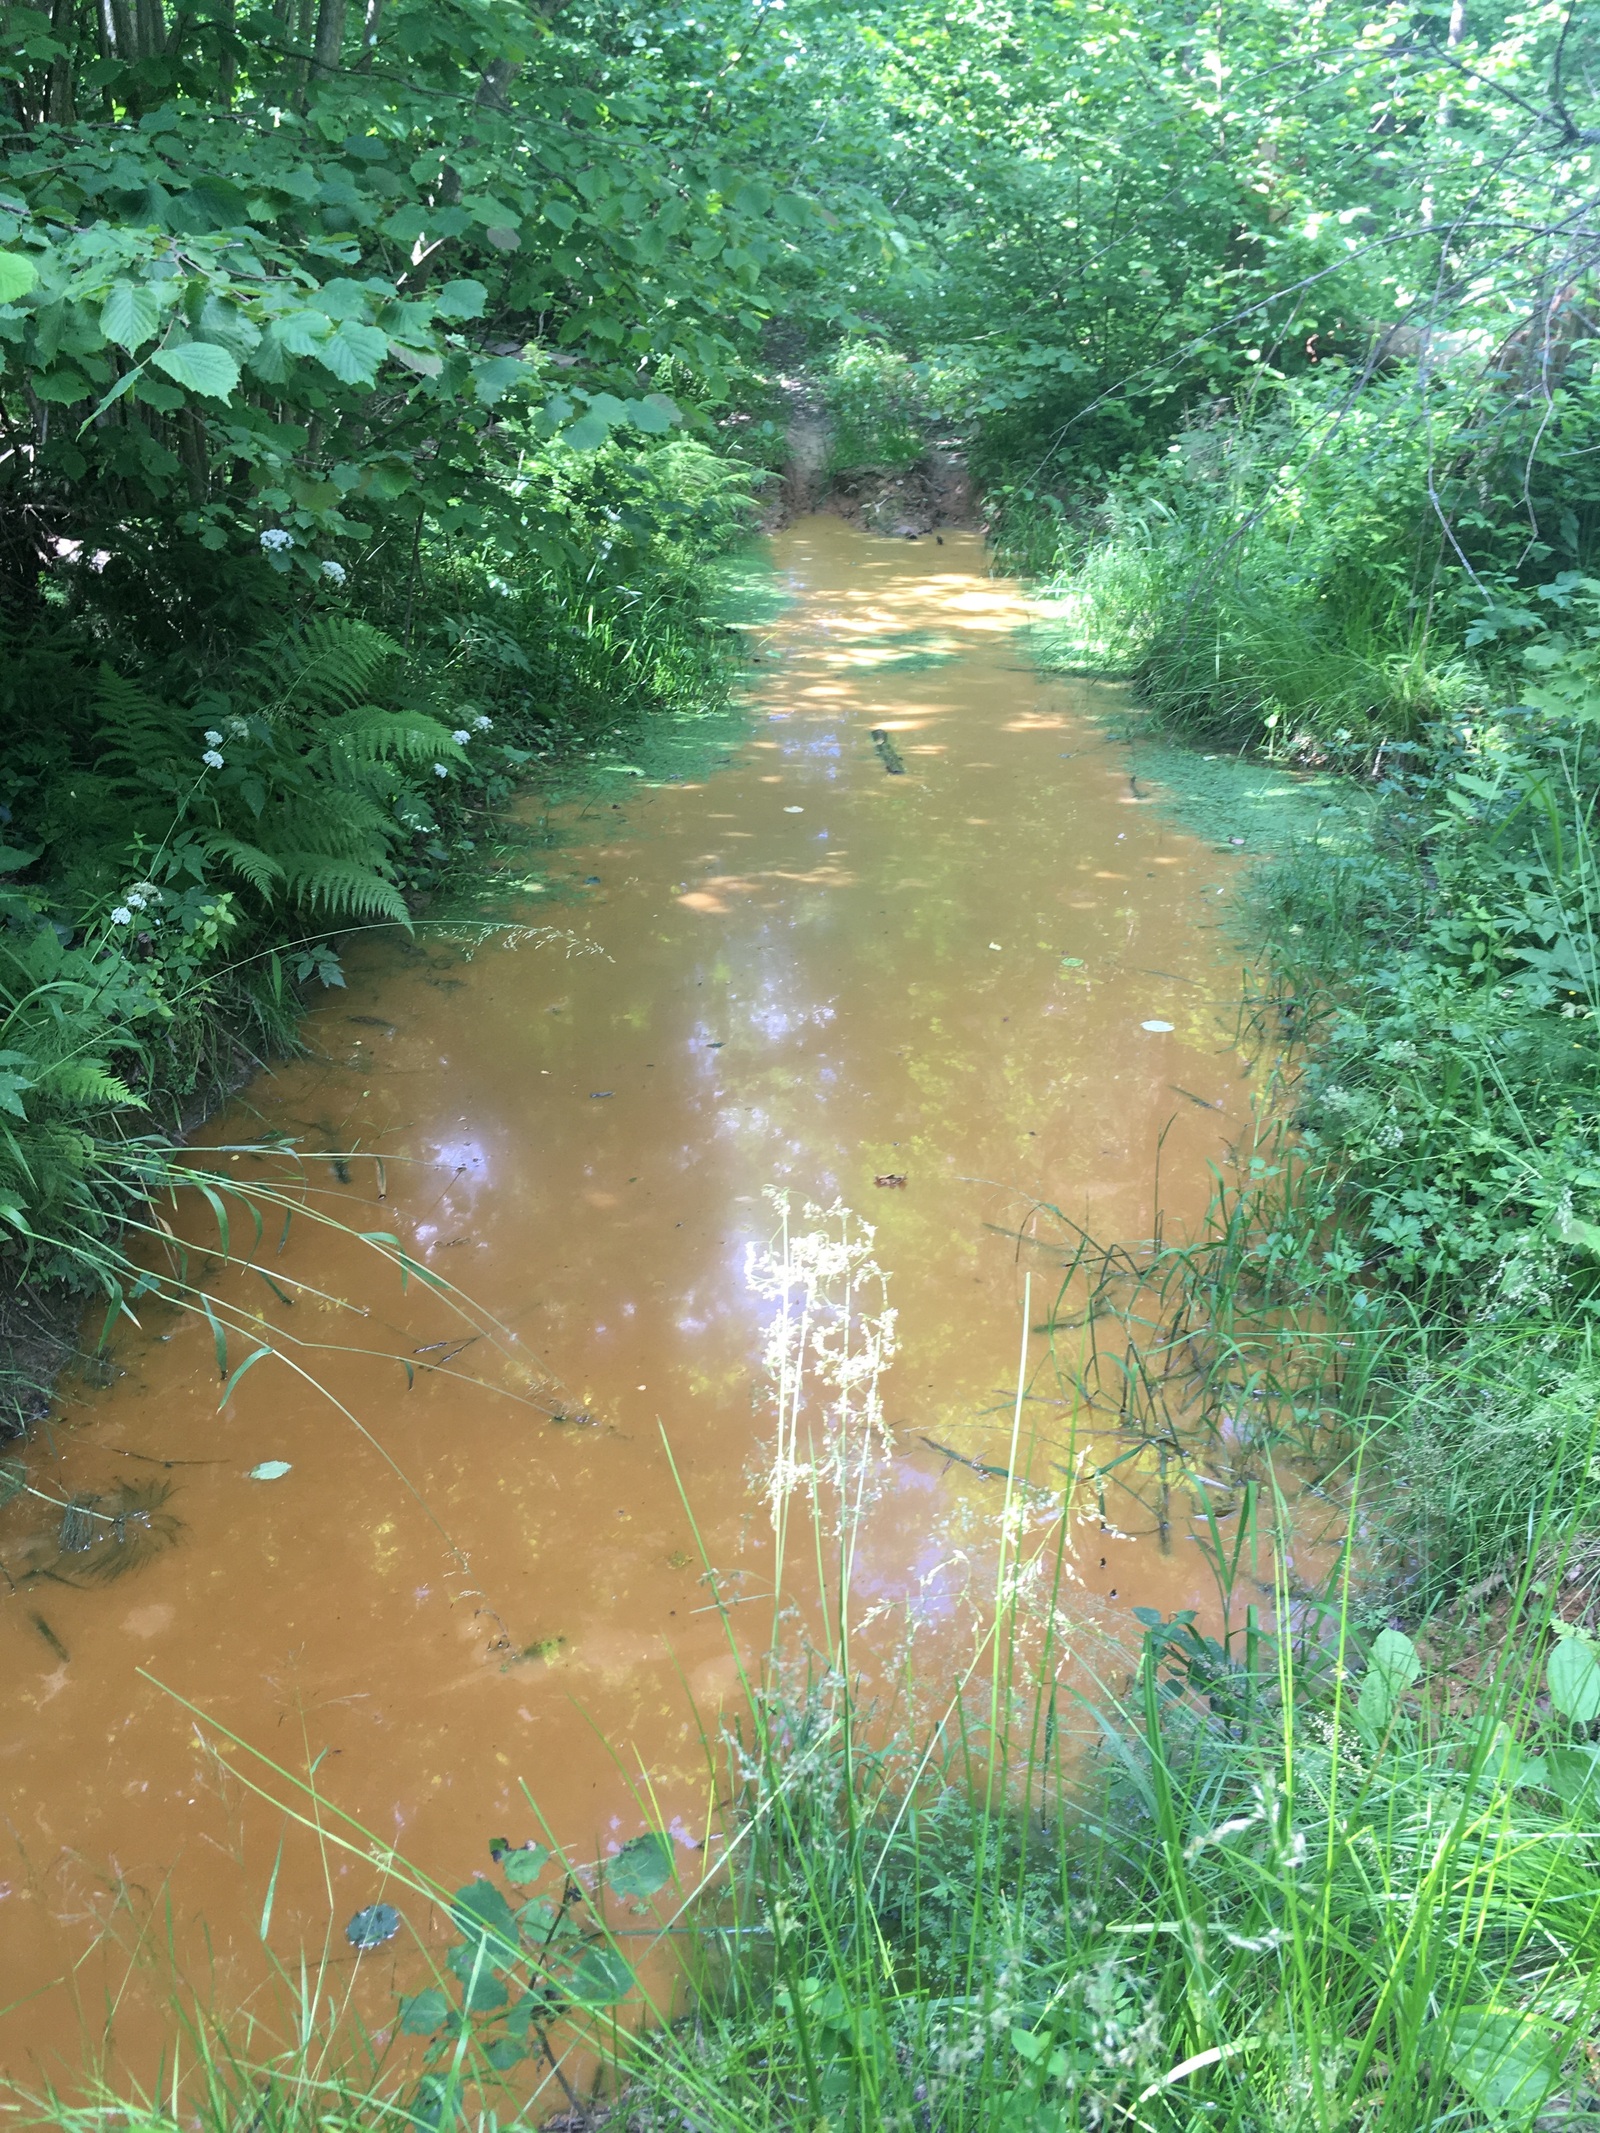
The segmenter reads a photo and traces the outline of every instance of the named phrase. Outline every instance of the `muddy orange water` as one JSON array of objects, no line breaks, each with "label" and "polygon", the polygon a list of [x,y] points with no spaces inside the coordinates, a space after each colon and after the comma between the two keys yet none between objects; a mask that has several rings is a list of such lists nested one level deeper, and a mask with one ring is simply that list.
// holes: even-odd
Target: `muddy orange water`
[{"label": "muddy orange water", "polygon": [[[699,1733],[735,1679],[701,1544],[754,1644],[769,1633],[772,1533],[760,1488],[775,1429],[762,1355],[773,1308],[746,1271],[777,1222],[767,1191],[852,1210],[875,1226],[899,1343],[882,1391],[893,1453],[881,1463],[856,1565],[857,1594],[888,1623],[930,1623],[937,1672],[993,1548],[1010,1449],[1026,1269],[1038,1317],[1060,1259],[1016,1241],[1041,1200],[1105,1240],[1149,1235],[1157,1165],[1168,1230],[1200,1221],[1217,1163],[1249,1117],[1252,1081],[1234,1038],[1240,966],[1225,923],[1231,863],[1174,827],[1071,685],[1029,670],[1019,591],[988,576],[976,535],[894,542],[810,518],[773,544],[789,605],[767,632],[747,742],[697,782],[631,786],[567,811],[547,890],[517,915],[560,935],[439,936],[359,955],[306,1025],[312,1055],[260,1076],[210,1136],[217,1143],[285,1132],[304,1152],[312,1202],[356,1228],[385,1231],[471,1302],[470,1324],[446,1296],[305,1217],[255,1250],[264,1275],[225,1267],[204,1278],[225,1317],[256,1313],[282,1352],[249,1370],[222,1411],[212,1328],[163,1306],[118,1336],[107,1389],[70,1387],[28,1453],[29,1482],[49,1498],[145,1508],[125,1542],[57,1552],[56,1515],[30,1496],[0,1518],[6,1721],[0,1792],[0,2066],[21,2082],[64,2077],[104,2043],[144,2079],[155,2071],[174,1971],[215,2008],[267,2007],[265,1942],[282,1962],[326,1952],[335,1979],[354,1966],[343,1922],[383,1892],[369,1865],[319,1848],[208,1753],[187,1704],[264,1753],[452,1885],[482,1864],[489,1837],[533,1833],[524,1781],[556,1836],[590,1858],[645,1826],[646,1807],[692,1841],[711,1811]],[[1062,1606],[1112,1655],[1131,1606],[1208,1605],[1211,1581],[1184,1525],[1163,1553],[1144,1512],[1112,1493],[1105,1519],[1074,1509]],[[1028,1472],[1057,1491],[1090,1442],[1059,1376],[1035,1374],[1024,1418]],[[404,1976],[400,1942],[361,1961],[384,1989]],[[891,775],[873,728],[905,764]]]}]

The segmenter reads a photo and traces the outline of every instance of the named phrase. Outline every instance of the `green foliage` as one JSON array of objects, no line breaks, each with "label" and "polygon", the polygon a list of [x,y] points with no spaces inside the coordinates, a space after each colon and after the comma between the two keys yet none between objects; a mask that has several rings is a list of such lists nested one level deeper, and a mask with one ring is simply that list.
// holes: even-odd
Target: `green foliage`
[{"label": "green foliage", "polygon": [[1600,1922],[1592,1816],[1558,1770],[1589,1755],[1562,1716],[1533,1717],[1524,1667],[1541,1634],[1530,1620],[1496,1688],[1465,1717],[1451,1717],[1412,1641],[1387,1630],[1360,1656],[1335,1610],[1336,1644],[1250,1634],[1216,1647],[1237,1686],[1230,1700],[1196,1682],[1182,1625],[1153,1620],[1126,1707],[1101,1710],[1099,1768],[1074,1774],[1070,1806],[1039,1707],[1015,1715],[1009,1788],[999,1793],[935,1742],[871,1747],[871,1721],[838,1685],[817,1684],[804,1701],[756,1705],[739,1751],[742,1884],[725,1909],[728,1953],[677,2030],[639,2040],[620,2112],[629,2126],[764,2129],[915,2124],[998,2133],[1137,2117],[1156,2130],[1216,2122],[1241,2133],[1352,2122],[1398,2129],[1445,2122],[1529,2127],[1563,2082],[1574,2101],[1589,2090],[1571,2041],[1592,2009]]},{"label": "green foliage", "polygon": [[[548,556],[525,544],[527,509],[510,491],[509,469],[485,469],[507,483],[500,537],[423,544],[391,574],[374,570],[364,605],[389,628],[348,611],[330,575],[327,594],[286,617],[252,606],[212,646],[147,653],[133,673],[117,670],[73,617],[40,619],[0,692],[15,738],[1,783],[12,842],[0,849],[0,1050],[0,1232],[29,1278],[114,1279],[117,1224],[136,1207],[194,1085],[231,1073],[234,1043],[259,1051],[291,1045],[298,991],[342,980],[329,929],[410,922],[408,896],[470,858],[482,811],[502,805],[528,767],[651,714],[699,713],[725,699],[738,662],[735,644],[706,613],[712,562],[742,530],[749,493],[745,476],[696,442],[671,436],[640,450],[608,444],[580,461],[563,448],[519,447],[523,470],[536,469],[538,518],[562,529]],[[31,710],[42,687],[56,691],[57,716],[40,722]]]},{"label": "green foliage", "polygon": [[826,410],[830,416],[829,469],[836,474],[868,469],[896,471],[916,462],[926,449],[924,393],[907,357],[877,342],[863,339],[842,341],[829,358],[823,377]]}]

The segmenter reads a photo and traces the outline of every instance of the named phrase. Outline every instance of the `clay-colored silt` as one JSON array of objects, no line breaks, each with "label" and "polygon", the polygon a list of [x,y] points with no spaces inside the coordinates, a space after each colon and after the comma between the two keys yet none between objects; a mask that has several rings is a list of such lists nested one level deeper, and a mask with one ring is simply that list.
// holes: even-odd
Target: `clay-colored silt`
[{"label": "clay-colored silt", "polygon": [[[316,1202],[355,1230],[381,1230],[473,1303],[479,1335],[426,1280],[400,1281],[355,1238],[301,1221],[205,1279],[233,1315],[252,1311],[285,1349],[249,1371],[221,1412],[214,1332],[164,1306],[115,1337],[116,1380],[98,1394],[74,1386],[27,1455],[30,1480],[57,1498],[140,1502],[125,1563],[43,1542],[37,1498],[0,1516],[0,1642],[8,1688],[0,1807],[0,2069],[24,2080],[82,2065],[84,2034],[153,2072],[174,1962],[215,2006],[266,2005],[267,1960],[328,1949],[335,1979],[354,1968],[342,1924],[377,1893],[370,1869],[291,1830],[260,1929],[285,1823],[204,1748],[183,1700],[293,1770],[448,1883],[465,1877],[495,1834],[531,1835],[524,1779],[556,1835],[589,1857],[644,1825],[630,1775],[687,1837],[705,1832],[711,1802],[697,1733],[735,1678],[699,1544],[762,1641],[770,1630],[771,1532],[755,1476],[773,1427],[760,1363],[769,1306],[747,1282],[747,1254],[774,1234],[770,1187],[865,1217],[898,1314],[898,1356],[883,1390],[895,1450],[860,1546],[857,1587],[893,1613],[955,1619],[993,1533],[1012,1424],[1024,1272],[1058,1265],[1015,1238],[1040,1199],[1109,1241],[1149,1236],[1158,1159],[1168,1233],[1201,1221],[1217,1164],[1248,1121],[1253,1083],[1235,1038],[1240,962],[1225,925],[1231,863],[1173,827],[1069,684],[1029,669],[1018,589],[988,576],[978,537],[888,541],[813,517],[774,543],[793,601],[768,633],[747,746],[697,783],[631,787],[572,808],[547,892],[521,915],[571,939],[439,937],[363,951],[307,1023],[311,1056],[260,1076],[210,1139],[294,1138]],[[1073,1526],[1065,1604],[1111,1641],[1133,1605],[1205,1605],[1210,1583],[1198,1547],[1118,1536],[1117,1511]],[[1058,1491],[1089,1438],[1055,1381],[1027,1414],[1031,1475]],[[361,1958],[381,2012],[391,1954]]]}]

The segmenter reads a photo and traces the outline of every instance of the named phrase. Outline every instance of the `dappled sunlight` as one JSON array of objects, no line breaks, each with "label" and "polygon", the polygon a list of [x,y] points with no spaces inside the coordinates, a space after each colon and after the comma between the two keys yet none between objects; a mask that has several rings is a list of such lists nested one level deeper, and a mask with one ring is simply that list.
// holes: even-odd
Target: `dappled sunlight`
[{"label": "dappled sunlight", "polygon": [[[349,1235],[296,1225],[214,1280],[217,1309],[267,1356],[232,1385],[222,1415],[212,1332],[203,1322],[126,1329],[118,1383],[86,1398],[55,1475],[62,1495],[105,1493],[132,1443],[171,1463],[175,1538],[138,1571],[140,1610],[108,1645],[94,1591],[53,1584],[40,1611],[72,1667],[13,1609],[18,1709],[75,1698],[73,1730],[34,1726],[7,1803],[18,1828],[71,1826],[83,1858],[169,1859],[177,1915],[222,1927],[240,1995],[254,1973],[260,1858],[277,1840],[249,1810],[245,1871],[228,1781],[194,1774],[188,1737],[161,1690],[127,1684],[129,1654],[255,1739],[287,1737],[310,1711],[339,1795],[372,1799],[421,1857],[459,1859],[464,1770],[492,1827],[514,1820],[513,1777],[533,1770],[553,1826],[584,1830],[617,1783],[603,1738],[645,1760],[665,1819],[704,1820],[703,1774],[686,1681],[714,1705],[734,1681],[722,1618],[768,1633],[771,1583],[753,1537],[779,1503],[752,1474],[768,1308],[748,1287],[747,1261],[773,1245],[772,1185],[866,1224],[898,1318],[861,1443],[843,1464],[861,1488],[860,1567],[879,1661],[912,1618],[940,1650],[978,1622],[1001,1527],[1021,1282],[1016,1206],[1044,1199],[1109,1235],[1145,1235],[1158,1148],[1171,1233],[1199,1223],[1210,1176],[1251,1100],[1233,1034],[1237,975],[1199,895],[1228,867],[1066,749],[1083,716],[1076,688],[1021,670],[1020,596],[983,578],[977,538],[950,532],[940,574],[906,545],[807,520],[777,543],[801,579],[796,600],[762,635],[755,731],[715,775],[559,811],[543,902],[564,901],[571,940],[506,956],[428,943],[352,954],[348,985],[307,1020],[308,1051],[250,1085],[249,1119],[308,1148],[309,1194],[347,1219]],[[1204,1604],[1200,1551],[1162,1550],[1131,1498],[1107,1523],[1074,1524],[1067,1614],[1106,1651],[1125,1648],[1130,1604]],[[1015,1457],[1041,1535],[1087,1436],[1058,1382],[1038,1385]],[[35,1893],[17,1940],[29,1976],[66,1974],[87,1942],[77,1917]],[[311,1931],[329,1896],[310,1848],[282,1866],[275,1932]],[[108,1792],[76,1745],[85,1727],[160,1777],[147,1796]],[[812,1486],[826,1450],[792,1433],[777,1447],[784,1493]],[[381,1229],[415,1257],[404,1287],[358,1238]],[[371,1897],[348,1860],[330,1870],[344,1916]],[[1126,886],[1127,908],[1095,903],[1087,880]]]}]

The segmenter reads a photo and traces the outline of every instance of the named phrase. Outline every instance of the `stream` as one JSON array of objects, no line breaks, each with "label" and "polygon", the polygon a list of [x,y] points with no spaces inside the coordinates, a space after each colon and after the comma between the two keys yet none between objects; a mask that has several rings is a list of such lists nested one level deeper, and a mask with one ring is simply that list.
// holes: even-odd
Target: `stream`
[{"label": "stream", "polygon": [[[104,1388],[71,1381],[25,1455],[37,1491],[99,1509],[87,1546],[27,1496],[0,1513],[0,1638],[8,1690],[0,1845],[0,2069],[22,2083],[57,2077],[104,2049],[152,2079],[175,1975],[218,2011],[274,2006],[270,1961],[354,1970],[343,1923],[382,1892],[368,1864],[320,1845],[250,1786],[287,1793],[245,1750],[212,1753],[195,1714],[303,1780],[452,1885],[474,1870],[492,1836],[534,1834],[523,1783],[555,1836],[590,1858],[659,1820],[696,1845],[714,1811],[699,1735],[737,1681],[724,1618],[757,1646],[772,1630],[771,1531],[760,1483],[774,1428],[762,1357],[772,1306],[750,1283],[787,1191],[796,1234],[838,1202],[874,1228],[898,1345],[882,1386],[887,1445],[857,1550],[855,1592],[897,1636],[925,1622],[936,1654],[970,1635],[1011,1472],[1058,1497],[1095,1445],[1060,1370],[1030,1374],[1020,1455],[1012,1452],[1024,1290],[1036,1325],[1061,1279],[1063,1221],[1111,1241],[1197,1229],[1256,1086],[1237,1032],[1241,958],[1228,921],[1237,862],[1179,828],[1105,727],[1116,692],[1032,669],[1022,592],[989,576],[976,533],[891,541],[812,516],[771,543],[786,606],[759,634],[747,740],[701,777],[615,780],[558,812],[543,889],[522,893],[511,932],[433,930],[361,949],[306,1021],[307,1055],[262,1073],[201,1139],[219,1149],[283,1133],[304,1158],[308,1211],[201,1284],[277,1343],[220,1407],[215,1333],[204,1317],[158,1304],[117,1334]],[[1071,1513],[1066,1597],[1098,1679],[1138,1637],[1132,1607],[1210,1607],[1213,1583],[1184,1511],[1164,1537],[1118,1488]],[[404,1971],[400,1941],[361,1960],[376,2019]],[[422,1270],[404,1283],[354,1232],[391,1233]],[[246,1179],[271,1166],[219,1153]]]}]

